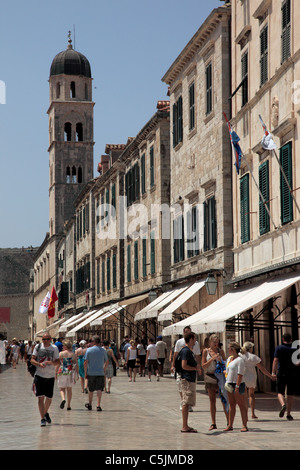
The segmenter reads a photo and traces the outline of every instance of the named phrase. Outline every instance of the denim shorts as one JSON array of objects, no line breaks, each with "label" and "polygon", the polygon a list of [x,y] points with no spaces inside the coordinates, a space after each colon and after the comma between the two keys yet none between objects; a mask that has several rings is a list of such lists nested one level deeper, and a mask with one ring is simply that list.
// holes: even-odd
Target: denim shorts
[{"label": "denim shorts", "polygon": [[[246,383],[242,382],[239,387],[239,392],[241,395],[245,393],[245,388],[246,390],[245,384]],[[236,384],[237,383],[230,383],[228,384],[235,388]]]}]

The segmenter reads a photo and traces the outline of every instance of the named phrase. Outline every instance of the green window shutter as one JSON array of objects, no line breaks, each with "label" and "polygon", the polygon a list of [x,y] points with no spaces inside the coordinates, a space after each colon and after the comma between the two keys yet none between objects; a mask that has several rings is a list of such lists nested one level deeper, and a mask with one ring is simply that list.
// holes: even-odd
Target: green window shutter
[{"label": "green window shutter", "polygon": [[262,86],[268,79],[268,26],[266,25],[264,29],[261,31],[260,38],[260,85]]},{"label": "green window shutter", "polygon": [[134,279],[137,280],[138,280],[138,275],[139,277],[138,270],[138,241],[135,241],[134,244]]},{"label": "green window shutter", "polygon": [[150,186],[153,187],[155,181],[154,176],[154,150],[153,145],[150,149]]},{"label": "green window shutter", "polygon": [[216,202],[214,196],[204,202],[203,206],[204,220],[204,251],[208,251],[217,247],[216,224]]},{"label": "green window shutter", "polygon": [[141,191],[143,195],[146,191],[146,181],[145,164],[145,155],[144,153],[141,157]]},{"label": "green window shutter", "polygon": [[97,295],[101,294],[100,293],[100,264],[101,263],[97,262]]},{"label": "green window shutter", "polygon": [[178,143],[179,143],[183,141],[183,105],[182,96],[180,96],[178,100]]},{"label": "green window shutter", "polygon": [[249,193],[249,174],[247,174],[241,178],[240,183],[240,206],[241,228],[241,243],[249,242],[250,238],[250,216]]},{"label": "green window shutter", "polygon": [[102,260],[102,293],[105,293],[105,262],[106,261]]},{"label": "green window shutter", "polygon": [[131,248],[130,243],[127,247],[127,281],[130,282],[131,282]]},{"label": "green window shutter", "polygon": [[135,200],[138,200],[140,196],[140,169],[138,163],[136,163],[134,167],[135,183]]},{"label": "green window shutter", "polygon": [[177,145],[178,141],[177,127],[178,115],[177,103],[176,102],[173,106],[173,147],[175,147]]},{"label": "green window shutter", "polygon": [[109,212],[110,196],[110,192],[108,188],[106,191],[106,204],[105,217],[107,222],[109,221],[110,211]]},{"label": "green window shutter", "polygon": [[195,125],[195,90],[194,83],[190,86],[189,91],[189,98],[190,116],[189,128],[190,130],[194,129]]},{"label": "green window shutter", "polygon": [[177,231],[177,220],[176,218],[173,222],[173,260],[174,264],[179,262],[179,253],[178,251],[179,241],[177,237],[178,236]]},{"label": "green window shutter", "polygon": [[107,267],[107,291],[110,291],[111,287],[111,262],[110,257],[107,257],[107,263],[106,261]]},{"label": "green window shutter", "polygon": [[113,288],[117,288],[117,256],[115,252],[113,255],[112,261],[113,263]]},{"label": "green window shutter", "polygon": [[212,65],[213,64],[209,63],[205,70],[206,78],[206,114],[209,114],[212,110]]},{"label": "green window shutter", "polygon": [[[281,206],[281,223],[284,224],[293,221],[293,200],[288,186],[281,172],[280,174],[280,184]],[[291,189],[293,189],[292,170],[292,143],[290,142],[284,146],[280,150],[280,162],[284,173],[286,177]]]},{"label": "green window shutter", "polygon": [[287,0],[283,2],[282,7],[282,34],[281,38],[282,48],[282,63],[284,62],[290,57],[291,53],[291,4],[290,0]]},{"label": "green window shutter", "polygon": [[147,252],[147,239],[145,238],[143,238],[142,243],[142,263],[143,277],[146,277],[147,275],[147,256],[146,258]]},{"label": "green window shutter", "polygon": [[190,258],[194,256],[193,243],[193,236],[192,219],[192,215],[191,211],[188,211],[187,214],[187,254],[187,258]]},{"label": "green window shutter", "polygon": [[154,232],[151,232],[150,245],[150,270],[151,274],[154,274],[155,272],[156,267],[155,266],[155,241]]},{"label": "green window shutter", "polygon": [[199,240],[198,225],[199,227],[198,218],[198,211],[197,206],[194,206],[192,209],[192,229],[194,236],[194,256],[197,255],[199,255]]},{"label": "green window shutter", "polygon": [[245,52],[243,55],[241,61],[242,77],[242,108],[248,101],[248,52]]},{"label": "green window shutter", "polygon": [[[269,192],[269,161],[265,161],[259,168],[259,188],[269,210],[270,206],[269,199],[270,199]],[[259,227],[260,235],[269,232],[270,228],[270,220],[268,212],[260,196],[259,198]]]},{"label": "green window shutter", "polygon": [[112,207],[111,210],[111,214],[114,218],[116,215],[116,211],[115,213],[116,207],[116,187],[115,183],[112,184],[111,195],[111,203]]}]

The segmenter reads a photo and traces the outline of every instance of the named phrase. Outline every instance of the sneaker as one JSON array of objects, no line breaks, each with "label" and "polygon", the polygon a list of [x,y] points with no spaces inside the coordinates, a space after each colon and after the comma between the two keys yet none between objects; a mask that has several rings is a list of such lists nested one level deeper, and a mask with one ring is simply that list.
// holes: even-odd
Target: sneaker
[{"label": "sneaker", "polygon": [[283,405],[280,411],[279,416],[281,419],[284,415],[286,410],[286,405]]},{"label": "sneaker", "polygon": [[158,375],[157,377],[157,381],[160,381],[160,377]]},{"label": "sneaker", "polygon": [[52,421],[49,415],[49,413],[46,413],[44,417],[44,418],[48,424],[51,424]]},{"label": "sneaker", "polygon": [[188,411],[191,412],[193,412],[193,407],[191,406],[190,405]]},{"label": "sneaker", "polygon": [[46,419],[42,418],[44,419],[41,419],[41,427],[47,426],[46,425]]},{"label": "sneaker", "polygon": [[151,382],[151,378],[148,378],[148,382]]},{"label": "sneaker", "polygon": [[294,419],[291,415],[287,415],[286,418],[287,420],[292,421]]}]

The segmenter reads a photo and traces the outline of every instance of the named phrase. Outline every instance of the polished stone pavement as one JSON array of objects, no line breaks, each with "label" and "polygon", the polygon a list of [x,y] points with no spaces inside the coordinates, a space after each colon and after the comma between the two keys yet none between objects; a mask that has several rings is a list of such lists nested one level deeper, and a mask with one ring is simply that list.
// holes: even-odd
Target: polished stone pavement
[{"label": "polished stone pavement", "polygon": [[151,383],[145,378],[137,377],[136,382],[129,383],[127,375],[123,370],[118,370],[117,377],[113,377],[111,394],[102,394],[102,412],[96,412],[96,401],[92,411],[85,409],[84,404],[87,400],[87,395],[81,393],[81,388],[78,382],[73,389],[72,410],[60,409],[60,395],[56,384],[53,401],[50,411],[52,424],[41,428],[36,398],[31,390],[32,378],[27,372],[25,364],[20,363],[14,371],[11,367],[0,375],[0,450],[101,450],[119,452],[131,450],[181,451],[196,450],[300,450],[300,399],[296,398],[293,414],[294,421],[279,418],[279,405],[275,394],[256,394],[256,405],[258,420],[249,420],[249,433],[240,433],[241,423],[239,411],[237,411],[234,431],[229,433],[222,432],[226,424],[220,401],[217,401],[217,430],[208,433],[210,418],[208,397],[201,382],[197,386],[197,403],[193,412],[189,414],[189,424],[198,430],[197,434],[181,434],[181,413],[179,409],[179,396],[174,378],[167,375],[158,381],[153,377]]}]

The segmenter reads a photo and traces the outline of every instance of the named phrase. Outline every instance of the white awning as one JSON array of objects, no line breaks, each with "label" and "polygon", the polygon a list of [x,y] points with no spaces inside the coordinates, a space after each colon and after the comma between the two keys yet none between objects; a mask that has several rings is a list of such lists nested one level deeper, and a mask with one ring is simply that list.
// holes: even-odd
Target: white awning
[{"label": "white awning", "polygon": [[190,284],[183,287],[178,287],[170,291],[164,293],[135,315],[135,321],[144,319],[157,317],[159,310],[168,304],[177,297],[183,293],[186,289],[190,287]]},{"label": "white awning", "polygon": [[300,274],[294,273],[287,275],[271,279],[262,283],[235,289],[219,299],[211,305],[182,321],[168,327],[163,330],[163,335],[181,334],[185,325],[189,325],[195,333],[221,332],[226,330],[226,321],[262,303],[291,286],[300,280]]},{"label": "white awning", "polygon": [[205,280],[199,280],[193,284],[188,288],[168,306],[161,312],[159,313],[158,317],[158,321],[172,320],[173,313],[182,305],[196,293],[205,285]]},{"label": "white awning", "polygon": [[103,321],[104,320],[113,315],[118,313],[121,310],[127,306],[125,305],[120,305],[120,306],[112,308],[111,310],[106,313],[102,315],[92,322],[91,321],[91,326],[102,325]]},{"label": "white awning", "polygon": [[107,312],[111,307],[110,305],[110,307],[106,307],[95,312],[95,313],[79,323],[79,324],[72,328],[66,335],[66,337],[74,337],[76,332],[81,329],[85,326],[90,323],[101,315]]},{"label": "white awning", "polygon": [[58,326],[66,320],[65,318],[61,318],[52,324],[46,327],[35,334],[35,336],[43,336],[43,334],[53,328]]},{"label": "white awning", "polygon": [[120,306],[126,306],[134,304],[149,298],[149,294],[144,294],[142,295],[133,297],[120,302],[119,303]]},{"label": "white awning", "polygon": [[87,318],[96,312],[96,310],[92,310],[84,314],[83,312],[80,313],[70,318],[60,327],[59,332],[66,332],[69,327],[73,326]]}]

